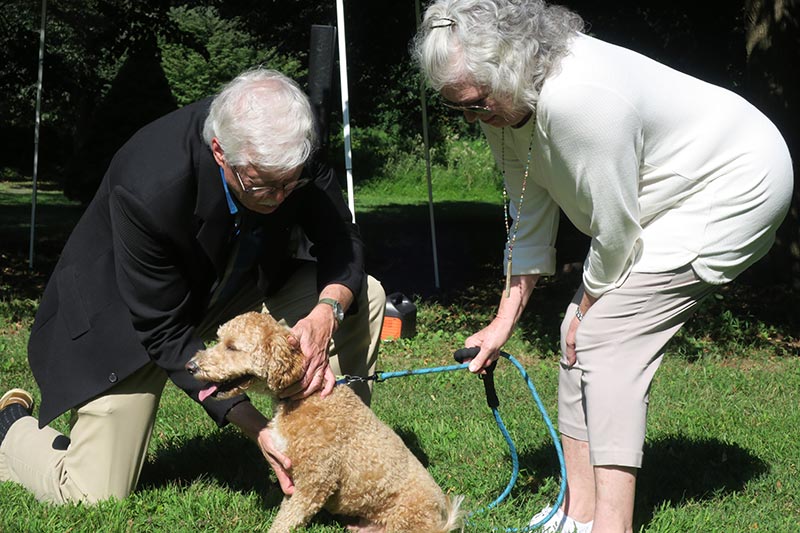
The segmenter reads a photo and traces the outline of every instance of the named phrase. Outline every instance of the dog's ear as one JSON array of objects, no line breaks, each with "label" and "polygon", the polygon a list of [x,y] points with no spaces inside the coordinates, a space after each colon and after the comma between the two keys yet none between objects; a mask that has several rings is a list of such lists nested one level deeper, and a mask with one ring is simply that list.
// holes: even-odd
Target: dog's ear
[{"label": "dog's ear", "polygon": [[303,356],[296,344],[296,340],[289,341],[290,333],[269,336],[265,341],[263,348],[265,352],[264,357],[266,375],[262,376],[265,380],[269,390],[278,393],[284,390],[302,378],[303,372]]}]

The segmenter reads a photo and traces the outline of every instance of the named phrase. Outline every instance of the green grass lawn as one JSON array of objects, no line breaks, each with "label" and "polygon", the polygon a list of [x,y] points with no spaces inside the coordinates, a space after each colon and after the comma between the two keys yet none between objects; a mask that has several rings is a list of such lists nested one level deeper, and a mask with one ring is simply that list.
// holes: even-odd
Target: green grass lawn
[{"label": "green grass lawn", "polygon": [[[796,298],[781,288],[754,289],[734,284],[704,304],[693,321],[674,340],[653,385],[644,466],[639,475],[634,530],[645,532],[800,532],[800,415],[800,365],[797,321],[790,309]],[[40,503],[13,483],[0,483],[0,532],[58,532],[267,531],[282,494],[255,446],[231,427],[219,431],[197,406],[172,385],[167,386],[138,490],[124,501],[57,507]],[[500,281],[498,261],[503,246],[500,202],[448,201],[437,207],[442,288],[432,288],[426,199],[424,195],[401,208],[374,195],[358,218],[368,246],[371,271],[384,281],[388,291],[401,290],[414,297],[417,305],[417,334],[412,338],[382,343],[379,371],[413,369],[452,364],[452,352],[493,315]],[[500,495],[512,475],[508,448],[485,401],[481,380],[463,371],[391,379],[375,385],[374,411],[396,431],[446,491],[466,495],[465,509],[479,511]],[[19,385],[39,394],[27,366],[25,346],[40,287],[81,207],[53,195],[41,207],[49,244],[41,246],[40,266],[27,270],[26,199],[10,194],[5,183],[0,188],[0,252],[4,258],[0,299],[0,390]],[[496,508],[473,516],[467,531],[484,532],[524,526],[531,515],[558,495],[559,467],[552,442],[523,380],[512,365],[501,359],[496,374],[500,411],[519,453],[521,474],[510,496]],[[554,423],[556,419],[557,340],[559,317],[579,279],[565,272],[546,281],[538,291],[506,349],[526,367]],[[343,530],[331,517],[323,514],[307,530],[319,533]],[[65,430],[65,415],[54,424]]]}]

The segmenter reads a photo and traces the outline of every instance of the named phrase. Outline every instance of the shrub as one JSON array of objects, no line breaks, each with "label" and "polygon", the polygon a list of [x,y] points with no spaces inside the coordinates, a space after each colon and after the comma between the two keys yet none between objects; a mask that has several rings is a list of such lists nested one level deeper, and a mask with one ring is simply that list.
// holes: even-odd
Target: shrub
[{"label": "shrub", "polygon": [[236,17],[228,19],[221,18],[217,9],[210,6],[199,6],[195,7],[177,6],[169,9],[168,14],[170,19],[181,32],[179,39],[165,35],[159,35],[159,47],[161,51],[161,63],[174,97],[179,106],[188,104],[215,93],[220,87],[244,70],[260,64],[277,70],[294,79],[306,76],[299,59],[279,54],[275,48],[265,46],[244,29],[245,25]]}]

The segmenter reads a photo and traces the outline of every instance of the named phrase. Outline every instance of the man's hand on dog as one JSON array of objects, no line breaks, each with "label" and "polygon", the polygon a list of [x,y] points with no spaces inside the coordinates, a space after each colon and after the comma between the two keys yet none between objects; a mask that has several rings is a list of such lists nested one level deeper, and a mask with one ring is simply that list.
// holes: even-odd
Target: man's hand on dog
[{"label": "man's hand on dog", "polygon": [[291,495],[294,491],[294,483],[288,472],[292,466],[291,460],[274,446],[270,432],[267,428],[268,420],[248,401],[244,401],[235,405],[228,413],[227,417],[228,421],[239,427],[247,436],[256,441],[264,456],[275,473],[278,481],[284,494]]},{"label": "man's hand on dog", "polygon": [[334,387],[336,379],[329,364],[328,355],[328,347],[336,325],[335,321],[328,308],[318,306],[306,317],[296,323],[292,330],[292,335],[288,340],[301,350],[304,355],[304,364],[305,370],[304,377],[285,391],[283,398],[298,399],[304,398],[321,389],[322,397],[330,394]]},{"label": "man's hand on dog", "polygon": [[286,456],[276,450],[269,431],[265,426],[258,434],[257,442],[264,456],[275,473],[283,494],[290,495],[294,493],[294,483],[288,472],[291,467],[291,460]]}]

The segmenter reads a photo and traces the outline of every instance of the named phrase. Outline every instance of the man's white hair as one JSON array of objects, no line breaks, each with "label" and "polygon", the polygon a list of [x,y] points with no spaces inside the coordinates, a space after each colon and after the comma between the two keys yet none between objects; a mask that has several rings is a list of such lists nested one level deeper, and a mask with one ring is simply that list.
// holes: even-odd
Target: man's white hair
[{"label": "man's white hair", "polygon": [[213,100],[203,130],[203,137],[210,147],[212,138],[217,137],[229,165],[238,166],[251,165],[263,171],[284,172],[289,171],[305,163],[314,149],[315,133],[313,113],[307,97],[295,81],[276,71],[262,68],[255,68],[241,74],[227,84]]}]

